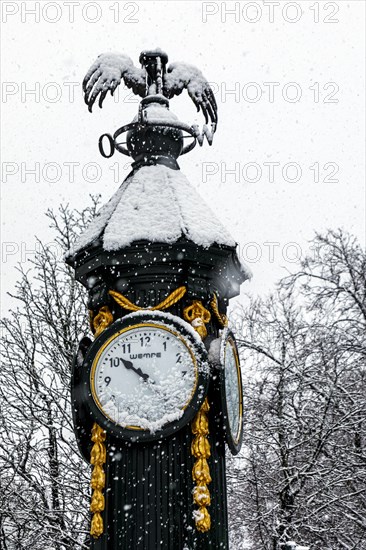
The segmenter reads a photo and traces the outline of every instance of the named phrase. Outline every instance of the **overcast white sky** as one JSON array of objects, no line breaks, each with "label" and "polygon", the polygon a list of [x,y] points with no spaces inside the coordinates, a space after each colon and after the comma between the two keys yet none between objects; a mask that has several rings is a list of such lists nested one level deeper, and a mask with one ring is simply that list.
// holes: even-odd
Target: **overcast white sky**
[{"label": "overcast white sky", "polygon": [[[101,193],[103,202],[107,201],[127,174],[128,159],[117,154],[108,161],[99,155],[97,145],[99,134],[114,131],[134,117],[138,104],[128,91],[121,90],[118,104],[108,95],[102,111],[95,107],[91,116],[83,102],[80,84],[86,71],[99,53],[116,50],[127,54],[138,64],[139,51],[158,46],[167,51],[170,61],[184,61],[197,65],[213,85],[219,107],[219,125],[212,147],[198,148],[180,160],[181,168],[240,244],[239,255],[252,269],[255,278],[242,290],[263,293],[272,289],[274,281],[294,266],[293,261],[316,231],[343,226],[365,242],[364,113],[364,1],[224,2],[174,1],[98,2],[23,2],[1,1],[2,93],[2,249],[3,295],[13,289],[16,263],[31,258],[36,234],[47,242],[53,240],[43,213],[49,207],[56,208],[62,201],[79,208],[87,204],[89,193]],[[188,96],[171,100],[171,110],[187,123],[202,122]],[[13,302],[4,295],[4,314]]]}]

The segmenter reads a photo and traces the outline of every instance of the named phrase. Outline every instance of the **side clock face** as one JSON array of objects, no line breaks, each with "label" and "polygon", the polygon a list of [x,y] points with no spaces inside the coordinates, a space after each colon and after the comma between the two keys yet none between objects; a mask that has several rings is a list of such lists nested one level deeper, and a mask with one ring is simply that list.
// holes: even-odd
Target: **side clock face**
[{"label": "side clock face", "polygon": [[121,437],[136,440],[154,439],[172,433],[188,423],[198,409],[205,396],[207,388],[207,373],[203,366],[205,362],[205,351],[203,346],[198,346],[185,322],[163,314],[155,315],[147,314],[132,314],[114,323],[94,342],[93,348],[86,358],[90,366],[90,391],[92,398],[92,410],[97,409],[97,414],[106,429]]},{"label": "side clock face", "polygon": [[239,357],[234,335],[227,329],[222,336],[221,353],[222,375],[221,389],[227,442],[232,454],[237,454],[240,450],[242,442],[243,414],[242,382],[241,375]]}]

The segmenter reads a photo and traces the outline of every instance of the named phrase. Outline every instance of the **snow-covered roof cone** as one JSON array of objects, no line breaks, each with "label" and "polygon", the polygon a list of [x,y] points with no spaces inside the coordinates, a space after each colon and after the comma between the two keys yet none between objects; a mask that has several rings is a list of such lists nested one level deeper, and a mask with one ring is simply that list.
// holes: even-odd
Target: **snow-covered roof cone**
[{"label": "snow-covered roof cone", "polygon": [[181,171],[161,165],[154,165],[140,167],[126,179],[107,204],[102,207],[87,229],[78,239],[68,255],[74,255],[92,244],[96,240],[100,238],[104,251],[114,251],[122,249],[137,241],[144,240],[151,242],[174,243],[183,237],[202,247],[207,248],[214,244],[234,247],[236,243],[222,224],[216,217]]},{"label": "snow-covered roof cone", "polygon": [[[100,150],[103,156],[111,156],[115,149],[133,158],[132,171],[109,201],[100,210],[87,229],[78,238],[66,255],[66,261],[76,268],[78,279],[90,287],[90,280],[105,279],[107,266],[115,275],[118,264],[121,280],[124,266],[138,265],[142,260],[152,266],[153,262],[169,262],[179,271],[179,262],[186,262],[205,258],[205,269],[217,271],[216,277],[228,280],[232,288],[224,292],[228,297],[236,295],[240,284],[250,277],[250,271],[240,263],[235,251],[236,245],[235,241],[180,170],[176,159],[191,150],[197,142],[202,145],[205,136],[211,145],[217,122],[217,106],[211,89],[199,70],[185,64],[173,64],[165,71],[167,56],[158,50],[141,54],[144,69],[136,69],[129,58],[115,54],[106,54],[99,57],[87,74],[84,81],[85,99],[90,109],[99,95],[100,107],[108,90],[113,91],[122,78],[134,92],[143,96],[137,116],[131,123],[118,129],[113,136],[106,134],[111,148],[110,155],[105,153],[103,147],[103,135],[100,141]],[[185,88],[207,121],[211,119],[211,130],[204,126],[202,133],[194,126],[189,126],[179,121],[169,109],[169,97],[180,93]],[[118,140],[126,133],[124,143]],[[185,138],[193,140],[187,146]],[[141,256],[151,253],[149,257]],[[98,277],[93,276],[98,271]]]}]

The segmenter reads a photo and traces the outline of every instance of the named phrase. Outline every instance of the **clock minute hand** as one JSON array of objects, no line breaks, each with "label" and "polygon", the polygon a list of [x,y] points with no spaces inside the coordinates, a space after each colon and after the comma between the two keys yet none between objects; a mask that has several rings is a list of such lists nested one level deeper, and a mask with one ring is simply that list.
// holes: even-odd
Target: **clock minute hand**
[{"label": "clock minute hand", "polygon": [[143,372],[140,368],[136,368],[134,367],[132,362],[121,358],[122,361],[126,369],[131,370],[132,370],[142,378],[145,382],[149,379],[149,375]]}]

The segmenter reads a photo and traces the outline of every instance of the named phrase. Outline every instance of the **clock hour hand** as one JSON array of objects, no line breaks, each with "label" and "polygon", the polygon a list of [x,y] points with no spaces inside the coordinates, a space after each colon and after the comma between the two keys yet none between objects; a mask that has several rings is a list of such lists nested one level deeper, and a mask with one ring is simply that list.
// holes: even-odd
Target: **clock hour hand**
[{"label": "clock hour hand", "polygon": [[145,382],[149,379],[149,375],[143,372],[140,368],[136,368],[134,367],[132,362],[121,358],[122,361],[126,369],[131,370],[132,370],[142,378]]}]

